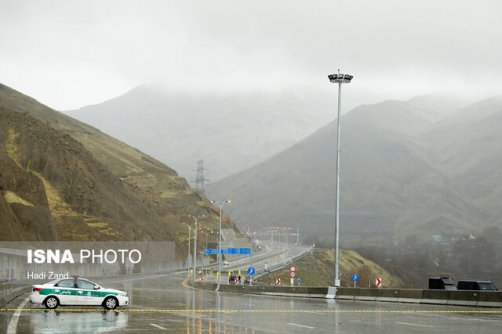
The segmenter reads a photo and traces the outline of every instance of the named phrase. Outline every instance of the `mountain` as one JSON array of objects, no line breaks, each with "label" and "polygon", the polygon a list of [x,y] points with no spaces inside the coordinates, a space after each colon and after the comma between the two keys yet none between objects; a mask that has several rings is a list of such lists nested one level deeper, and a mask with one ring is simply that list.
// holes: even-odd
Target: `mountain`
[{"label": "mountain", "polygon": [[249,167],[272,156],[310,134],[334,117],[336,100],[333,96],[306,90],[301,92],[297,91],[212,94],[168,92],[154,86],[139,86],[123,95],[100,104],[85,107],[66,113],[154,156],[163,162],[172,166],[184,176],[190,179],[195,179],[196,161],[205,160],[206,178],[214,181]]},{"label": "mountain", "polygon": [[[432,234],[455,234],[475,231],[478,224],[487,224],[493,215],[461,191],[462,185],[452,174],[446,172],[446,162],[439,159],[437,155],[442,146],[433,140],[427,142],[435,132],[439,137],[442,132],[439,128],[455,117],[456,111],[439,123],[430,121],[423,116],[423,108],[417,106],[417,100],[402,101],[390,101],[359,107],[342,116],[341,198],[341,231],[343,235],[342,243],[348,245],[365,243],[374,244],[414,234],[429,240]],[[300,227],[304,234],[333,235],[334,228],[336,123],[333,122],[320,130],[272,158],[246,170],[209,185],[207,193],[214,197],[230,196],[235,204],[227,210],[242,227],[287,226]],[[489,166],[495,170],[498,163],[498,157],[491,159]],[[423,97],[421,103],[432,109],[434,101],[426,104]],[[494,150],[486,155],[493,156]],[[466,145],[460,141],[459,146]]]},{"label": "mountain", "polygon": [[[217,211],[212,207],[208,200],[190,187],[187,182],[172,169],[149,156],[89,126],[53,110],[6,86],[0,85],[0,205],[1,240],[153,240],[185,242],[187,229],[181,223],[190,221],[188,215],[207,216],[201,223],[203,229],[214,229],[218,223]],[[186,247],[177,247],[181,255]],[[226,219],[225,226],[233,227]],[[204,243],[202,235],[199,240]]]},{"label": "mountain", "polygon": [[464,198],[478,207],[483,211],[489,214],[485,223],[501,226],[502,222],[502,209],[499,204],[502,193],[502,131],[502,95],[483,100],[462,109],[453,117],[448,118],[433,129],[420,136],[419,140],[431,150],[435,157],[437,166],[456,186],[458,192]]}]

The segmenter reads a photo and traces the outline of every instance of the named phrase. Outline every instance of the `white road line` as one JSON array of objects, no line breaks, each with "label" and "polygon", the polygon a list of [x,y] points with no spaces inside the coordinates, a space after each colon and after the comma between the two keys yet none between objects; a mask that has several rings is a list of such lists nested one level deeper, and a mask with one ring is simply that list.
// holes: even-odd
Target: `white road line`
[{"label": "white road line", "polygon": [[11,318],[8,325],[7,334],[13,334],[17,333],[17,326],[19,318],[23,309],[27,303],[29,299],[30,298],[26,298],[19,306]]},{"label": "white road line", "polygon": [[412,326],[421,327],[434,328],[435,326],[419,324],[413,323],[399,322],[395,322],[395,324],[398,324]]},{"label": "white road line", "polygon": [[150,325],[159,329],[166,330],[168,329],[164,327],[162,327],[162,326],[151,323]]},{"label": "white road line", "polygon": [[314,327],[309,326],[298,324],[292,323],[288,323],[288,325],[300,327],[305,328],[312,329],[316,328]]}]

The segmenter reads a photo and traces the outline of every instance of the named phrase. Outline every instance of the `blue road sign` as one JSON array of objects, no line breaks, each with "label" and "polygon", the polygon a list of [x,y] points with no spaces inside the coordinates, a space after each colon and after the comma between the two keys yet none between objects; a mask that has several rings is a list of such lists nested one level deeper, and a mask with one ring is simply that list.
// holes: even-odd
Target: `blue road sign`
[{"label": "blue road sign", "polygon": [[218,249],[205,249],[204,248],[203,253],[209,255],[224,254],[243,255],[247,255],[251,254],[251,249],[249,248],[225,248],[220,250]]},{"label": "blue road sign", "polygon": [[298,286],[300,286],[302,282],[301,278],[298,278],[297,280]]},{"label": "blue road sign", "polygon": [[247,273],[251,276],[253,276],[255,273],[255,268],[251,267],[250,266],[247,270]]},{"label": "blue road sign", "polygon": [[239,254],[244,255],[250,255],[251,253],[251,248],[240,248],[239,250]]},{"label": "blue road sign", "polygon": [[352,280],[353,282],[357,282],[359,279],[359,275],[357,274],[353,274],[352,276]]}]

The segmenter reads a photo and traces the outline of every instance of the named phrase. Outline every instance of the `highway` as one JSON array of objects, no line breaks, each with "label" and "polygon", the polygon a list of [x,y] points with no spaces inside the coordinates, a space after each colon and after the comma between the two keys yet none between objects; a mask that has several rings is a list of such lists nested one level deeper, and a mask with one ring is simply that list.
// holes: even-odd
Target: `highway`
[{"label": "highway", "polygon": [[[106,312],[101,308],[85,308],[61,307],[54,311],[48,311],[41,307],[28,304],[22,309],[16,308],[26,299],[27,295],[22,296],[14,301],[1,311],[0,319],[4,332],[8,332],[9,326],[12,333],[152,333],[317,333],[427,333],[431,332],[452,333],[491,333],[500,332],[500,324],[502,320],[502,310],[466,308],[411,304],[401,304],[366,302],[349,302],[320,299],[299,299],[223,293],[211,291],[195,290],[185,287],[183,281],[187,274],[167,274],[132,280],[120,280],[108,282],[106,286],[127,291],[131,299],[131,307]],[[17,320],[15,328],[11,324]]]}]

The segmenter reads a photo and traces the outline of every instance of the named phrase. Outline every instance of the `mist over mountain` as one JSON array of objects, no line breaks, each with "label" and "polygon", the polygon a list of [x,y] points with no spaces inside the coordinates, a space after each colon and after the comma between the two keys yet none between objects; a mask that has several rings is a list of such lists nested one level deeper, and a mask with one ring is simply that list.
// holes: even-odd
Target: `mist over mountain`
[{"label": "mist over mountain", "polygon": [[[430,240],[433,234],[448,235],[478,232],[482,228],[501,224],[499,199],[502,192],[502,135],[502,101],[498,98],[487,99],[455,111],[444,111],[445,100],[435,106],[438,99],[433,96],[416,98],[406,102],[390,101],[355,108],[342,117],[341,202],[341,227],[344,245],[377,244],[382,240],[401,240],[408,235],[416,235],[424,240]],[[227,209],[241,227],[287,226],[300,227],[305,235],[332,235],[334,230],[336,138],[336,121],[272,158],[249,169],[209,185],[207,193],[216,198],[230,196],[235,204]],[[437,117],[424,117],[424,109],[429,114],[437,108]]]},{"label": "mist over mountain", "polygon": [[214,181],[249,167],[272,156],[312,133],[320,127],[334,118],[336,101],[334,95],[327,95],[312,91],[284,91],[280,92],[258,91],[247,93],[226,93],[170,92],[154,86],[140,86],[116,98],[97,105],[89,106],[66,113],[144,151],[171,166],[190,181],[195,179],[196,161],[205,160],[206,178]]}]

